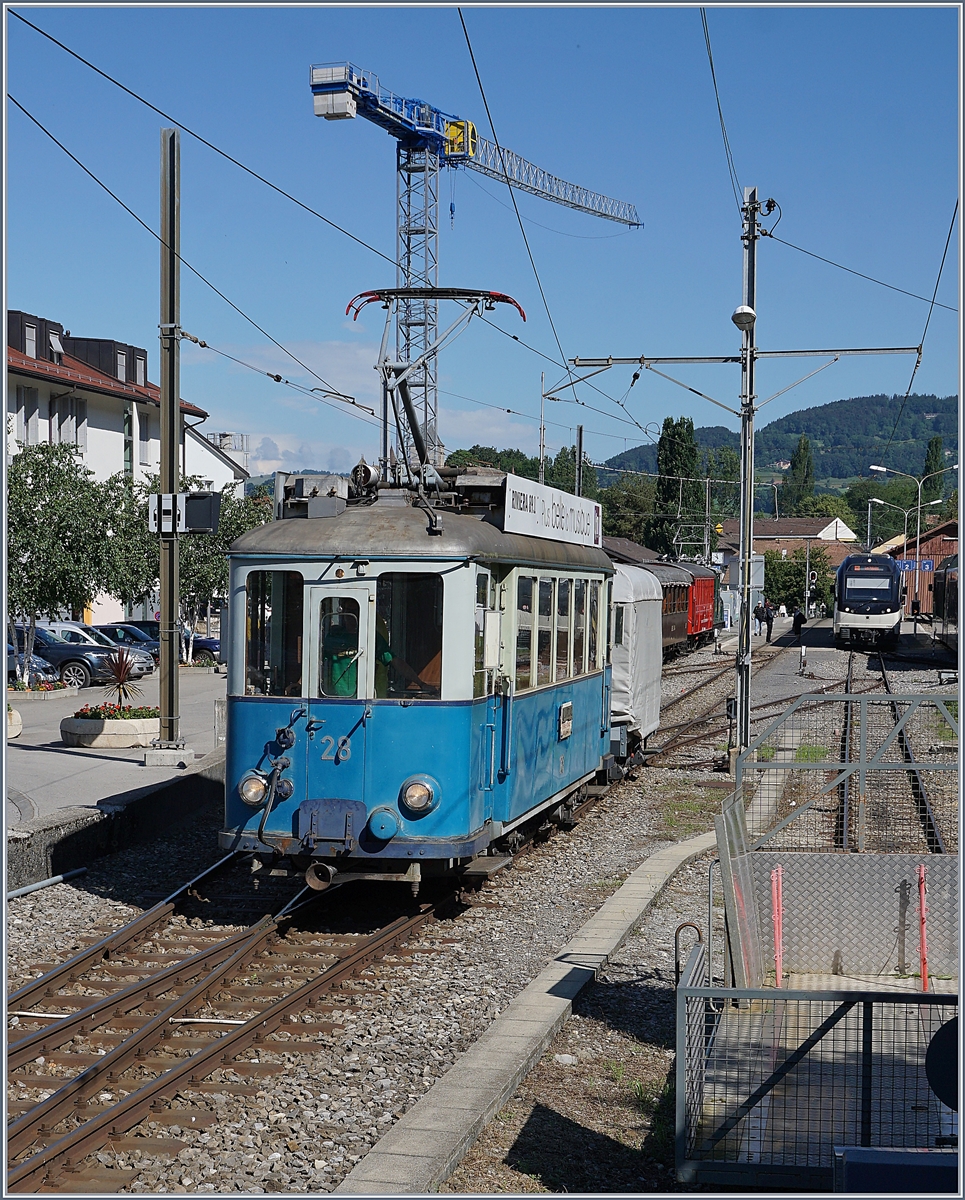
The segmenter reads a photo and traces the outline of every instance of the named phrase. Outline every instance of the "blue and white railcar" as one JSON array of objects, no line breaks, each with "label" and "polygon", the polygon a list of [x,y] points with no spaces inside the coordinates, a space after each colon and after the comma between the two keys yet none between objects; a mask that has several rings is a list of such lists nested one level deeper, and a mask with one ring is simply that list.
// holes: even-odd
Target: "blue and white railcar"
[{"label": "blue and white railcar", "polygon": [[835,642],[852,644],[877,644],[892,648],[898,644],[904,598],[901,572],[896,560],[887,555],[853,554],[846,557],[840,565],[836,575],[834,598],[833,629]]},{"label": "blue and white railcar", "polygon": [[463,478],[460,511],[435,511],[423,499],[396,491],[373,491],[363,504],[327,497],[300,510],[331,513],[279,519],[243,535],[231,547],[227,722],[226,813],[221,845],[253,854],[266,865],[304,871],[309,882],[323,887],[337,874],[411,881],[448,871],[498,845],[512,847],[525,823],[568,814],[583,788],[608,767],[611,681],[607,639],[611,564],[602,549],[502,531],[502,478],[493,492],[472,492]]}]

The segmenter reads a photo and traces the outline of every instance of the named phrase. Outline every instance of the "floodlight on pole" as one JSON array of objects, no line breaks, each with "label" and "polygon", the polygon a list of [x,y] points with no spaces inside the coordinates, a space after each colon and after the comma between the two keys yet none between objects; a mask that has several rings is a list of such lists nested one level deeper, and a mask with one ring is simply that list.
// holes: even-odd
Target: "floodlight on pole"
[{"label": "floodlight on pole", "polygon": [[735,310],[731,318],[736,327],[743,332],[748,332],[753,328],[756,322],[756,313],[753,308],[747,305],[740,305]]}]

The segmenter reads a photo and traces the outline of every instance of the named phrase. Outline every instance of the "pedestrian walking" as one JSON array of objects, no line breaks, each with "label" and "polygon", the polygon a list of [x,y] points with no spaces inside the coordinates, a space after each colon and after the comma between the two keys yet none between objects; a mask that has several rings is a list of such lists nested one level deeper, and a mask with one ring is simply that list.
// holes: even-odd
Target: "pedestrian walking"
[{"label": "pedestrian walking", "polygon": [[759,637],[762,632],[763,625],[765,618],[765,610],[763,604],[758,602],[753,611],[753,615],[756,622],[756,632]]},{"label": "pedestrian walking", "polygon": [[807,620],[804,614],[798,606],[795,606],[793,612],[793,631],[796,641],[800,644],[802,635],[802,629]]},{"label": "pedestrian walking", "polygon": [[773,605],[770,601],[765,599],[764,604],[765,619],[767,633],[766,636],[766,641],[771,643],[773,626],[775,617],[775,609]]}]

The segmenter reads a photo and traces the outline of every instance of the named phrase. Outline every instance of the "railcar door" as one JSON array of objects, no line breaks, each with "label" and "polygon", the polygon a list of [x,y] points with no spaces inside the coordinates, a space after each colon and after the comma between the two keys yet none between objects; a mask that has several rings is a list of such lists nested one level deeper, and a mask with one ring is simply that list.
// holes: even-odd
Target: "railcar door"
[{"label": "railcar door", "polygon": [[354,849],[366,821],[364,786],[367,726],[374,681],[375,583],[334,581],[329,584],[309,588],[308,714],[307,808],[300,814],[296,836],[322,841],[341,841],[348,850]]}]

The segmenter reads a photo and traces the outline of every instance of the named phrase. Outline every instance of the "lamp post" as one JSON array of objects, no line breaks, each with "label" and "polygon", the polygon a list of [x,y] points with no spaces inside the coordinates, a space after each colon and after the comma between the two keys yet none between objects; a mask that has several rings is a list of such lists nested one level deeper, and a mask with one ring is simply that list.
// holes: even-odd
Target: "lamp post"
[{"label": "lamp post", "polygon": [[910,474],[880,465],[871,464],[869,469],[881,474],[890,473],[908,478],[915,482],[917,487],[917,522],[915,572],[915,588],[913,606],[913,617],[916,634],[920,607],[919,592],[919,575],[921,556],[920,538],[921,530],[921,493],[922,485],[929,479],[950,471],[958,471],[958,463],[927,475],[920,480]]},{"label": "lamp post", "polygon": [[918,508],[931,506],[942,502],[940,498],[926,503],[920,506],[914,506],[907,510],[902,509],[901,507],[885,501],[879,498],[873,497],[869,499],[869,512],[871,504],[875,504],[894,508],[895,510],[903,513],[904,520],[903,533],[903,559],[907,559],[907,524],[910,513]]}]

